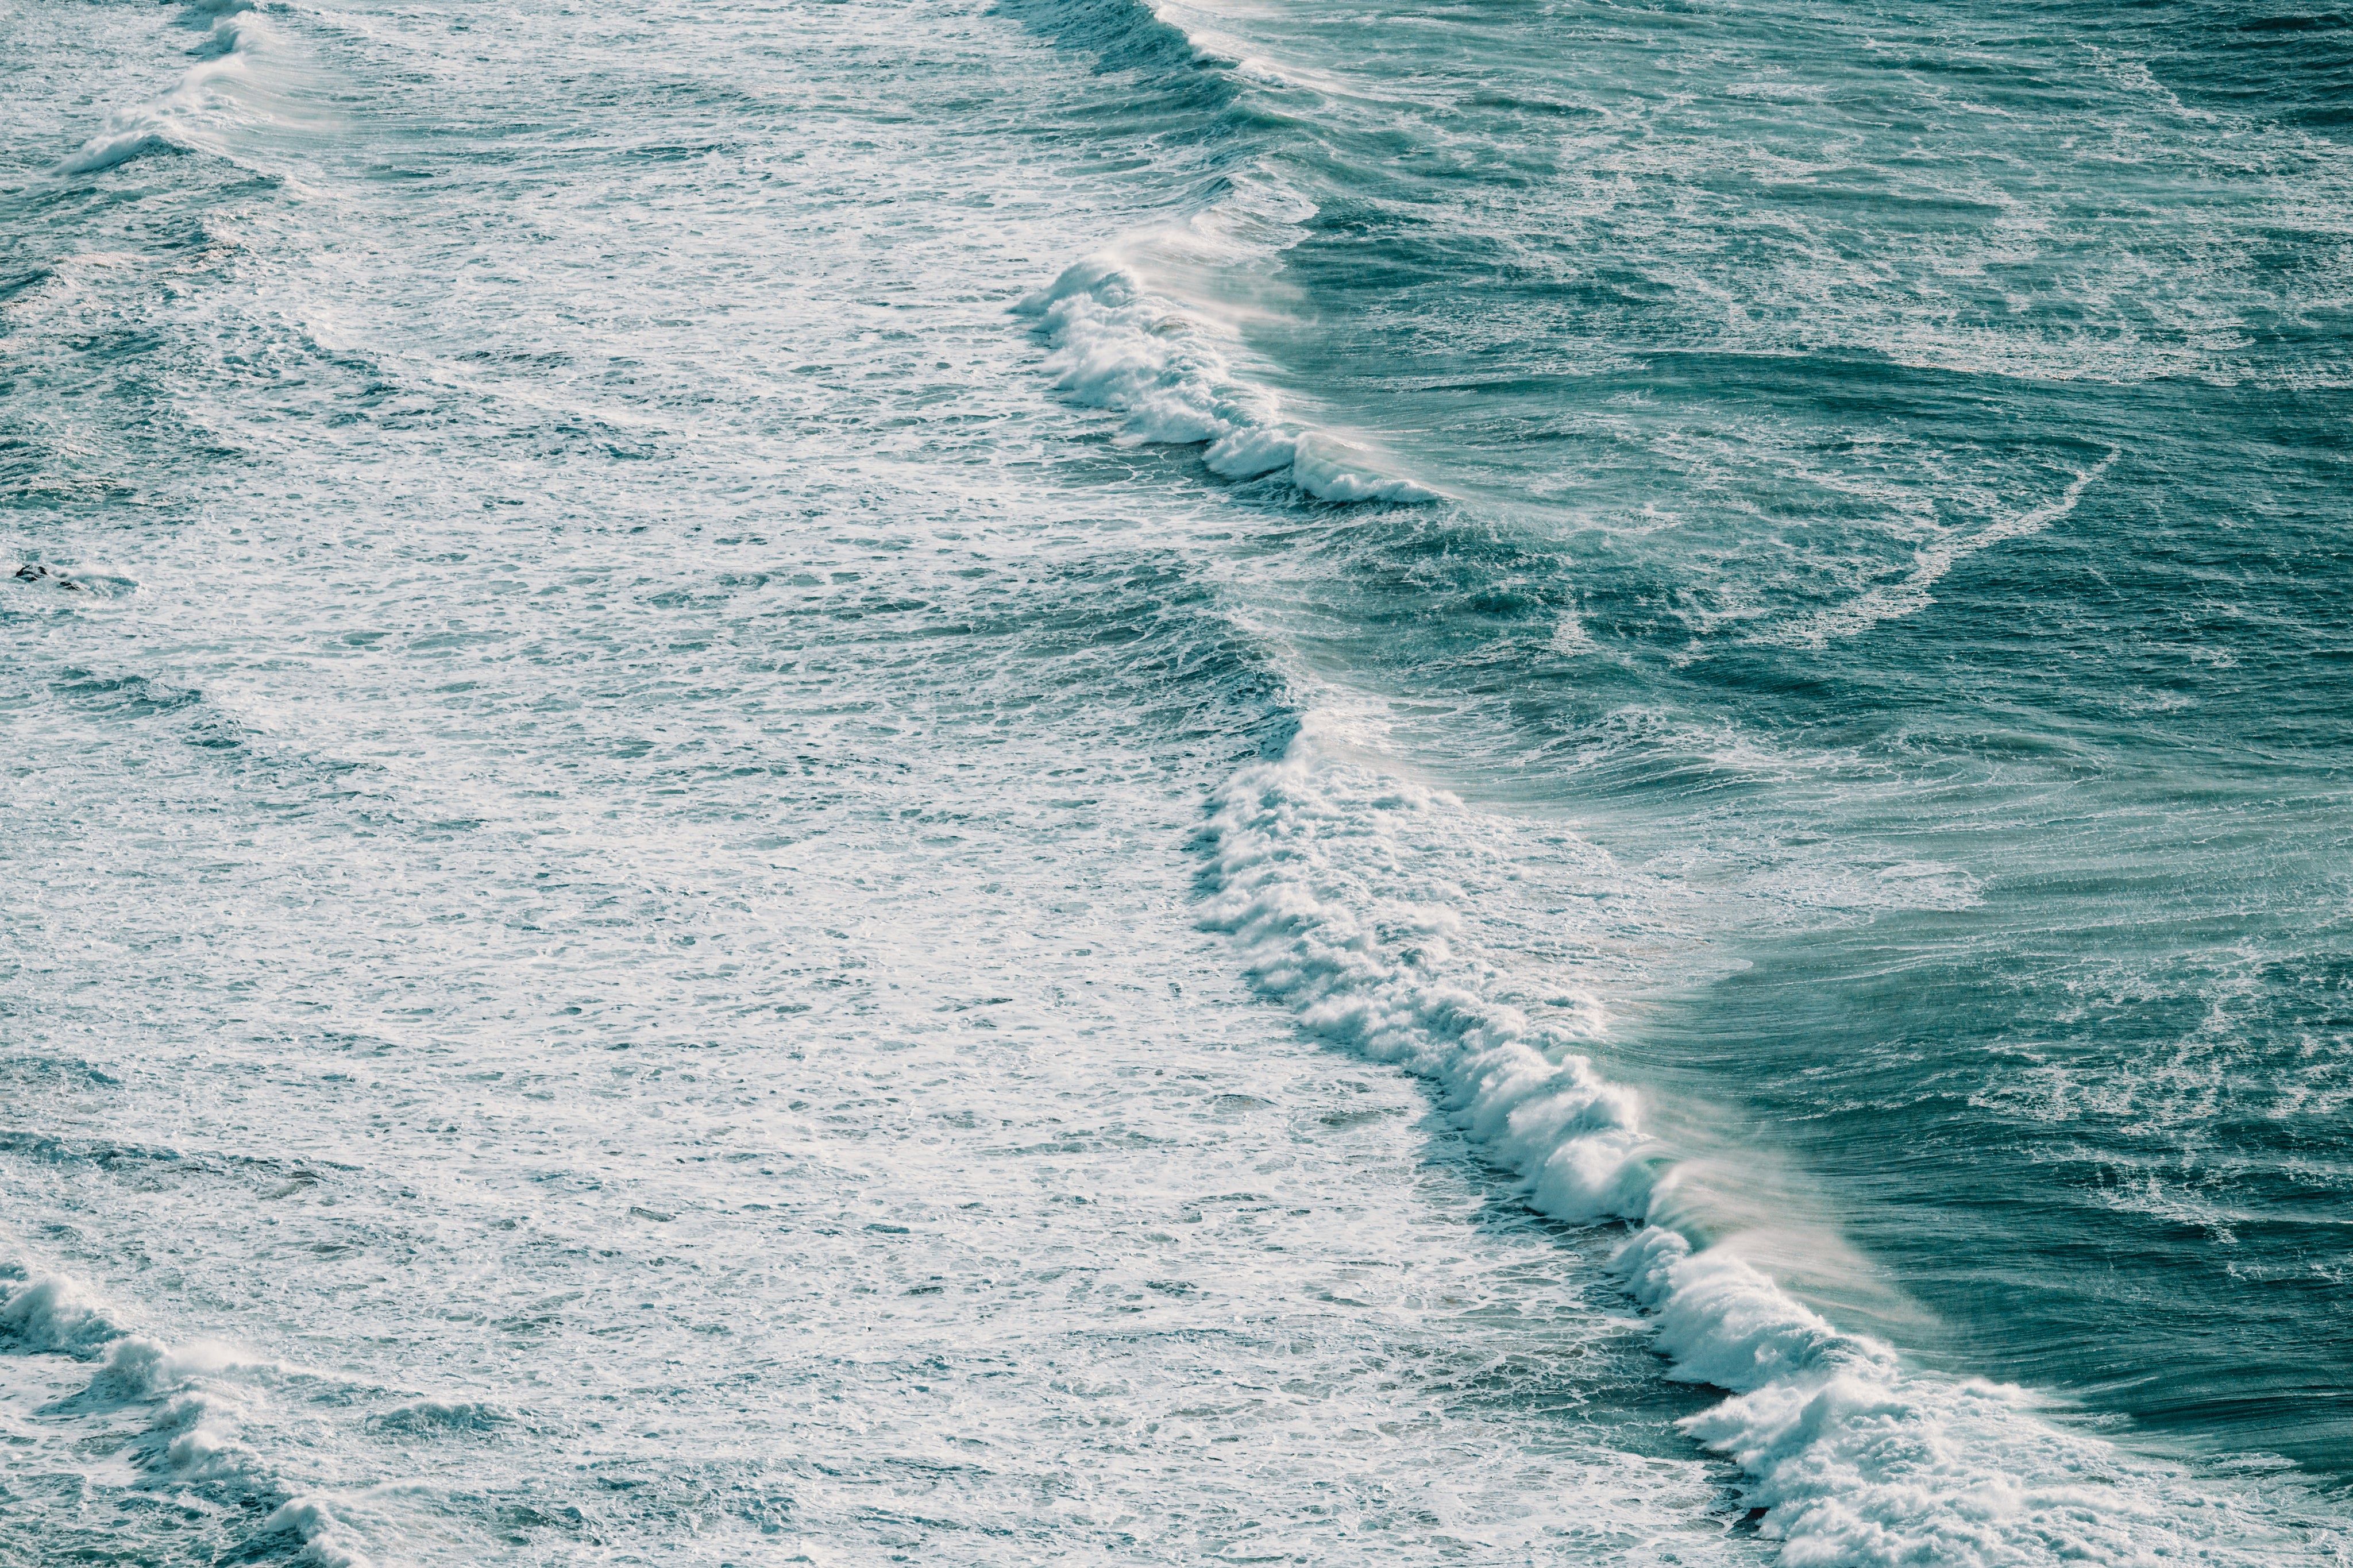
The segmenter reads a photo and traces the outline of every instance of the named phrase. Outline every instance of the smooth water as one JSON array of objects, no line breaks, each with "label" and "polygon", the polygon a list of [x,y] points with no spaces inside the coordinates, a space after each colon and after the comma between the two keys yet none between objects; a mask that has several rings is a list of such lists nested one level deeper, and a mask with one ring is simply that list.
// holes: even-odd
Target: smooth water
[{"label": "smooth water", "polygon": [[1398,11],[1304,0],[323,7],[17,5],[0,68],[0,700],[7,716],[0,866],[0,1561],[142,1563],[2330,1563],[2353,1557],[2353,37],[2341,17],[2240,6],[1476,4]]}]

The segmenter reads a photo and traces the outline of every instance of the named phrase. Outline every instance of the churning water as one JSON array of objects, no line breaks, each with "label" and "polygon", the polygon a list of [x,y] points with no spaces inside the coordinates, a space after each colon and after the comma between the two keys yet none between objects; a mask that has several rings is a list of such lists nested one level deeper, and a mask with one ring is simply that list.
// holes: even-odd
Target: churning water
[{"label": "churning water", "polygon": [[17,4],[0,43],[0,1558],[11,1563],[1392,1563],[2310,1565],[2353,1559],[2353,27],[2250,0],[1673,3],[1022,0]]}]

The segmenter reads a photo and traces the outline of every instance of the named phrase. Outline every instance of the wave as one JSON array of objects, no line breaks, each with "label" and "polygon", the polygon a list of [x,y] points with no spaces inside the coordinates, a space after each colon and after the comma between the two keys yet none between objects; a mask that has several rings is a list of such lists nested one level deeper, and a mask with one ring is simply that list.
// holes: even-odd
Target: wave
[{"label": "wave", "polygon": [[[1570,992],[1542,1019],[1499,997],[1501,973],[1476,953],[1461,908],[1464,870],[1483,857],[1503,868],[1526,857],[1456,798],[1342,758],[1354,752],[1330,718],[1312,714],[1283,757],[1240,772],[1213,797],[1205,925],[1234,939],[1254,987],[1293,1008],[1306,1029],[1426,1079],[1490,1160],[1514,1173],[1530,1206],[1570,1224],[1628,1223],[1635,1227],[1614,1263],[1651,1321],[1673,1379],[1725,1388],[1731,1397],[1683,1423],[1694,1438],[1736,1461],[1788,1567],[1935,1563],[1988,1568],[2065,1563],[2268,1564],[2323,1559],[2271,1497],[2208,1488],[2189,1474],[2065,1427],[2029,1392],[1917,1370],[1884,1342],[1839,1327],[1797,1299],[1696,1214],[1678,1148],[1646,1126],[1644,1097],[1600,1070],[1588,1050],[1608,1033],[1608,1013],[1591,992]],[[1607,875],[1607,856],[1567,838],[1556,840],[1572,870]]]},{"label": "wave", "polygon": [[1068,267],[1053,283],[1019,300],[1013,312],[1035,320],[1050,350],[1044,366],[1055,390],[1078,404],[1123,414],[1120,439],[1129,444],[1198,445],[1210,471],[1236,482],[1278,477],[1308,497],[1325,501],[1417,503],[1441,498],[1364,447],[1286,416],[1274,394],[1238,372],[1228,353],[1233,334],[1220,324],[1222,300],[1187,306],[1170,287],[1151,281],[1156,270],[1201,278],[1266,258],[1293,241],[1314,207],[1269,173],[1255,143],[1281,117],[1254,114],[1248,100],[1252,93],[1287,79],[1217,36],[1191,34],[1156,7],[1135,0],[1066,0],[1060,4],[997,6],[1062,46],[1092,52],[1100,69],[1133,70],[1162,93],[1182,89],[1167,111],[1187,121],[1196,139],[1216,150],[1198,173],[1205,178],[1187,220],[1125,237],[1108,249]]},{"label": "wave", "polygon": [[1286,419],[1272,394],[1242,379],[1210,340],[1206,323],[1145,286],[1135,273],[1117,260],[1097,257],[1070,267],[1052,286],[1022,299],[1014,310],[1039,320],[1051,350],[1044,367],[1057,390],[1078,403],[1125,414],[1121,435],[1125,442],[1203,446],[1205,465],[1223,478],[1240,481],[1278,475],[1312,498],[1334,502],[1422,502],[1440,499],[1437,491],[1388,470],[1380,459],[1360,447]]},{"label": "wave", "polygon": [[[290,1494],[246,1439],[244,1428],[266,1395],[266,1384],[288,1370],[208,1342],[177,1348],[128,1328],[111,1305],[66,1276],[0,1262],[0,1353],[61,1358],[91,1368],[82,1392],[42,1407],[43,1425],[59,1427],[74,1455],[117,1449],[141,1484],[178,1492],[208,1493],[224,1511],[258,1502],[267,1510],[250,1530],[247,1544],[282,1535],[300,1541],[302,1558],[323,1568],[371,1568],[361,1537],[334,1502],[321,1494]],[[126,1416],[142,1423],[126,1433]]]},{"label": "wave", "polygon": [[203,34],[187,54],[193,60],[172,87],[159,95],[109,112],[97,132],[48,170],[55,179],[99,174],[149,155],[200,154],[269,180],[284,177],[260,166],[332,141],[348,131],[348,84],[337,82],[271,24],[251,0],[193,0],[182,8],[176,23]]},{"label": "wave", "polygon": [[377,1430],[419,1434],[491,1430],[515,1420],[513,1414],[501,1406],[485,1401],[417,1398],[383,1412],[371,1418],[369,1425]]},{"label": "wave", "polygon": [[1061,49],[1089,54],[1101,72],[1132,72],[1160,89],[1176,89],[1194,107],[1222,107],[1235,97],[1235,82],[1216,69],[1193,36],[1145,0],[996,0],[989,12],[1015,22]]}]

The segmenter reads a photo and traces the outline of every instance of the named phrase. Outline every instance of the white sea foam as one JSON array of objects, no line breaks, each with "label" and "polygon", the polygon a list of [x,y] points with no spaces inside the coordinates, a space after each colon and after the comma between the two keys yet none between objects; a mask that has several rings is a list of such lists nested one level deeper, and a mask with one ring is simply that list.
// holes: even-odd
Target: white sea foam
[{"label": "white sea foam", "polygon": [[2076,474],[2054,500],[1998,519],[1972,531],[1954,531],[1941,534],[1915,552],[1913,568],[1900,581],[1868,590],[1852,600],[1801,620],[1770,640],[1818,647],[1832,637],[1856,635],[1887,620],[1908,616],[1934,603],[1929,589],[1962,560],[2001,542],[2037,534],[2070,515],[2086,490],[2107,472],[2120,455],[2121,448],[2111,448],[2095,465]]},{"label": "white sea foam", "polygon": [[100,131],[54,167],[53,174],[68,175],[101,172],[153,151],[223,151],[217,121],[232,108],[237,89],[250,83],[252,53],[268,36],[266,26],[248,7],[216,4],[196,8],[219,15],[196,60],[172,89],[158,97],[110,112]]},{"label": "white sea foam", "polygon": [[1335,502],[1430,500],[1438,492],[1388,470],[1381,458],[1356,445],[1286,419],[1272,394],[1241,378],[1212,338],[1209,323],[1146,287],[1134,269],[1117,259],[1100,256],[1071,266],[1050,287],[1026,297],[1014,309],[1037,319],[1052,349],[1044,365],[1056,389],[1077,403],[1124,414],[1120,438],[1128,442],[1205,445],[1204,461],[1218,475],[1238,480],[1281,474],[1305,494]]},{"label": "white sea foam", "polygon": [[1307,1029],[1427,1078],[1489,1158],[1518,1175],[1531,1206],[1566,1222],[1633,1221],[1641,1226],[1616,1256],[1630,1290],[1649,1312],[1676,1379],[1722,1387],[1733,1395],[1685,1425],[1698,1441],[1734,1458],[1751,1478],[1749,1494],[1788,1565],[2147,1563],[2185,1560],[2250,1564],[2296,1561],[2297,1540],[2263,1508],[2060,1425],[2024,1391],[1920,1372],[1887,1345],[1831,1323],[1743,1255],[1737,1238],[1702,1247],[1682,1230],[1676,1149],[1647,1129],[1642,1095],[1602,1073],[1588,1053],[1607,1034],[1607,1012],[1588,994],[1560,1021],[1540,1022],[1485,994],[1493,970],[1473,951],[1461,910],[1445,906],[1449,862],[1486,831],[1457,798],[1341,759],[1329,725],[1311,720],[1281,761],[1245,769],[1219,792],[1208,835],[1214,888],[1203,921],[1238,941],[1252,984],[1294,1008]]},{"label": "white sea foam", "polygon": [[[176,1347],[129,1329],[111,1307],[79,1282],[58,1274],[0,1263],[0,1353],[63,1358],[92,1366],[84,1391],[63,1407],[90,1429],[78,1446],[83,1449],[118,1448],[140,1484],[183,1489],[217,1486],[240,1496],[280,1489],[244,1430],[269,1379],[285,1369],[242,1355],[228,1346],[208,1342]],[[303,1542],[302,1560],[328,1568],[370,1568],[357,1533],[317,1499],[297,1499],[275,1510],[258,1534],[292,1533]],[[139,1422],[126,1431],[124,1415]]]}]

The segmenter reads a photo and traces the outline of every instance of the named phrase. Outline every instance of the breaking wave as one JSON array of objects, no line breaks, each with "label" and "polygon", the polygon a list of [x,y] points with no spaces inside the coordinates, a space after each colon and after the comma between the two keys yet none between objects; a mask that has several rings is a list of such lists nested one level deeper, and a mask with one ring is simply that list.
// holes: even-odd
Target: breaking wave
[{"label": "breaking wave", "polygon": [[[1790,1568],[1846,1564],[2134,1564],[2194,1561],[2247,1566],[2313,1560],[2273,1500],[2218,1492],[2193,1476],[2065,1427],[2027,1390],[1920,1371],[1887,1344],[1835,1325],[1688,1215],[1675,1147],[1647,1126],[1643,1095],[1606,1075],[1588,1052],[1607,1034],[1607,1014],[1595,995],[1573,993],[1542,1019],[1495,997],[1499,973],[1478,954],[1458,900],[1482,858],[1504,865],[1527,858],[1455,797],[1343,759],[1330,725],[1312,716],[1282,759],[1239,773],[1213,798],[1206,926],[1232,936],[1254,987],[1293,1008],[1307,1030],[1425,1079],[1488,1158],[1513,1173],[1531,1207],[1570,1224],[1627,1223],[1635,1228],[1614,1264],[1650,1318],[1674,1379],[1726,1389],[1730,1397],[1684,1423],[1691,1435],[1747,1472],[1747,1496]],[[1607,858],[1589,846],[1559,840],[1571,869],[1607,875]]]},{"label": "breaking wave", "polygon": [[371,1568],[363,1540],[331,1500],[282,1486],[247,1438],[246,1427],[283,1367],[245,1357],[226,1345],[202,1342],[176,1347],[127,1327],[111,1306],[68,1277],[0,1262],[0,1354],[62,1359],[90,1369],[82,1392],[42,1407],[36,1427],[52,1433],[71,1455],[113,1450],[142,1489],[209,1497],[217,1510],[259,1512],[247,1535],[248,1544],[283,1535],[299,1542],[301,1560],[324,1568]]},{"label": "breaking wave", "polygon": [[1199,319],[1145,287],[1134,272],[1115,260],[1097,258],[1072,266],[1051,286],[1022,300],[1016,312],[1038,319],[1051,349],[1044,367],[1057,391],[1082,404],[1124,414],[1121,437],[1127,442],[1203,446],[1206,466],[1223,478],[1237,481],[1278,476],[1314,499],[1336,502],[1436,500],[1439,492],[1387,470],[1381,460],[1366,449],[1286,418],[1272,394],[1239,377]]},{"label": "breaking wave", "polygon": [[222,152],[218,122],[233,111],[239,93],[252,90],[252,57],[269,37],[267,27],[246,4],[235,3],[191,5],[192,16],[216,16],[205,41],[194,52],[198,58],[172,89],[158,97],[111,112],[97,133],[55,166],[54,174],[71,175],[102,172],[152,153]]},{"label": "breaking wave", "polygon": [[1136,0],[1023,7],[1025,23],[1095,55],[1101,68],[1136,70],[1161,90],[1180,89],[1168,109],[1187,118],[1213,150],[1201,168],[1198,202],[1187,221],[1134,235],[1066,268],[1053,283],[1018,300],[1013,311],[1035,321],[1050,351],[1043,367],[1056,391],[1076,403],[1121,414],[1124,443],[1200,446],[1207,468],[1229,481],[1279,479],[1312,499],[1338,503],[1431,501],[1440,493],[1397,471],[1393,460],[1288,414],[1273,393],[1236,369],[1237,334],[1225,326],[1214,285],[1197,306],[1188,292],[1155,280],[1163,272],[1201,279],[1240,263],[1245,271],[1294,241],[1315,207],[1276,174],[1262,140],[1274,118],[1253,115],[1244,100],[1263,89],[1286,85],[1265,63],[1238,52],[1233,39],[1189,32],[1169,15]]}]

